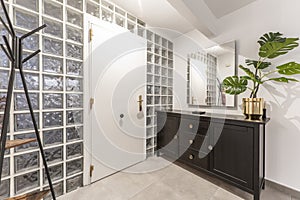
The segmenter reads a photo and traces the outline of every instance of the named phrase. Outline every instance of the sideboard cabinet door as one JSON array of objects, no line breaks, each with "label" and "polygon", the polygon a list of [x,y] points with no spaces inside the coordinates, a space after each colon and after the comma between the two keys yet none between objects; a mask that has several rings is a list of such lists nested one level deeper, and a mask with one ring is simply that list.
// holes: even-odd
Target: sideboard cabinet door
[{"label": "sideboard cabinet door", "polygon": [[[163,157],[163,155],[167,156],[177,158],[179,153],[179,142],[178,135],[179,119],[176,117],[172,116],[168,116],[166,120],[161,119],[162,121],[166,121],[162,127],[157,127],[162,129],[158,132],[157,138],[158,136],[158,142],[157,144],[159,152]],[[159,116],[158,115],[158,120],[160,120]]]},{"label": "sideboard cabinet door", "polygon": [[254,151],[253,153],[254,137],[253,128],[239,126],[227,124],[221,124],[215,123],[213,125],[212,134],[215,145],[213,148],[211,155],[211,171],[216,174],[229,180],[241,186],[246,188],[253,189],[253,161]]}]

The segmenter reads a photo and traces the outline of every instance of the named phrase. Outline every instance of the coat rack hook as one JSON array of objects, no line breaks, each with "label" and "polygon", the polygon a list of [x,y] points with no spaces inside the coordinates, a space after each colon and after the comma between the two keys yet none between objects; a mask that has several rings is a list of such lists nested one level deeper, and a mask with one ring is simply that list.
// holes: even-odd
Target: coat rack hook
[{"label": "coat rack hook", "polygon": [[1,4],[6,18],[9,25],[9,28],[8,31],[9,29],[11,34],[14,38],[15,34],[15,31],[14,30],[10,19],[6,8],[5,5],[4,0],[1,0]]}]

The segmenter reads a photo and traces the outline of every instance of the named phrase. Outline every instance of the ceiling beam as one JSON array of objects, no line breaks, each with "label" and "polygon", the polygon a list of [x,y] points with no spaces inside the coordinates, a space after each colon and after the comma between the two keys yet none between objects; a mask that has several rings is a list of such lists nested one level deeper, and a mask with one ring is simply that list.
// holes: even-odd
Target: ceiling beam
[{"label": "ceiling beam", "polygon": [[216,36],[217,30],[215,25],[216,21],[216,19],[203,0],[196,0],[198,1],[192,0],[167,0],[177,11],[180,14],[187,20],[192,24],[194,25],[196,29],[197,29],[207,37],[210,38]]}]

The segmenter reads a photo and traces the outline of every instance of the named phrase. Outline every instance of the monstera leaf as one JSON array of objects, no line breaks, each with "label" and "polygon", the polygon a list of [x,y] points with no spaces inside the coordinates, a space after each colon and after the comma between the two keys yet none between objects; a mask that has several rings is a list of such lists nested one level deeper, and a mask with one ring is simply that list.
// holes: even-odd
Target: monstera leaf
[{"label": "monstera leaf", "polygon": [[298,82],[300,82],[296,79],[283,77],[278,77],[280,78],[272,78],[268,79],[271,80],[278,82],[282,82],[289,83],[289,81]]},{"label": "monstera leaf", "polygon": [[223,88],[227,94],[236,95],[240,94],[246,91],[248,82],[247,79],[248,78],[243,77],[239,78],[238,76],[231,76],[224,79],[222,84]]},{"label": "monstera leaf", "polygon": [[276,33],[270,32],[265,34],[258,40],[258,44],[259,42],[260,46],[263,46],[265,43],[270,42],[276,41],[279,42],[283,42],[287,39],[282,37],[281,38],[282,34],[278,32]]},{"label": "monstera leaf", "polygon": [[271,64],[271,62],[261,62],[259,66],[256,65],[258,65],[258,61],[246,59],[246,61],[245,61],[248,66],[253,65],[255,68],[260,69],[264,69],[270,66]]},{"label": "monstera leaf", "polygon": [[298,47],[299,44],[296,42],[300,39],[296,38],[286,38],[284,42],[272,41],[274,42],[267,42],[260,47],[259,52],[259,56],[263,58],[267,58],[271,59],[287,53],[291,50],[297,47]]},{"label": "monstera leaf", "polygon": [[255,83],[256,82],[260,84],[262,84],[262,82],[258,79],[256,78],[254,73],[249,69],[244,67],[241,65],[238,67],[241,69],[247,74],[249,78],[246,78],[249,80],[250,77],[251,81],[252,79]]},{"label": "monstera leaf", "polygon": [[300,64],[299,64],[295,62],[290,62],[288,63],[287,63],[277,67],[278,71],[278,73],[286,75],[291,75],[300,74]]}]

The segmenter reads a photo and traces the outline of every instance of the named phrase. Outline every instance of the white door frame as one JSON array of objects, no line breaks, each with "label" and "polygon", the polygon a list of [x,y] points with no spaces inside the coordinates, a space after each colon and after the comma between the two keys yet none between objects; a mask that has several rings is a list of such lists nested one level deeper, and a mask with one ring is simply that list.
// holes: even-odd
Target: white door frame
[{"label": "white door frame", "polygon": [[83,185],[85,186],[91,184],[90,169],[90,167],[92,163],[92,155],[91,151],[92,147],[92,134],[91,117],[90,100],[92,92],[91,93],[90,85],[90,81],[91,73],[90,75],[91,60],[89,59],[90,45],[89,36],[90,38],[89,31],[91,27],[91,23],[95,23],[99,22],[100,19],[91,15],[87,14],[84,14],[84,24],[83,28],[84,42],[84,56],[83,54],[84,60],[84,71],[83,69],[84,77],[84,100],[83,98],[84,104],[84,132],[83,136],[84,146],[84,160],[83,181]]}]

